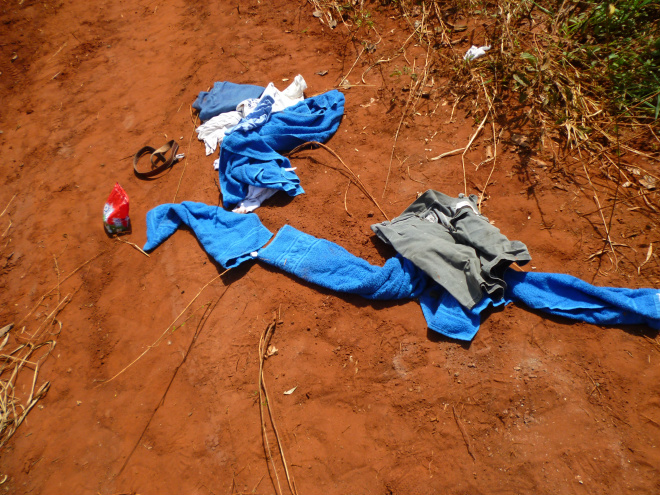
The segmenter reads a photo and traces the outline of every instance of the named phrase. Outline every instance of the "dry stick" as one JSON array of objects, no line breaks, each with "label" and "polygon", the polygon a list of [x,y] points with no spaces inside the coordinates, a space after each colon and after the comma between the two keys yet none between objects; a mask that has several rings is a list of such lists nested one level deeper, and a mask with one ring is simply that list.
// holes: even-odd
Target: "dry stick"
[{"label": "dry stick", "polygon": [[429,161],[436,161],[442,158],[455,155],[464,151],[465,147],[457,149],[447,152],[443,153],[435,157],[429,159]]},{"label": "dry stick", "polygon": [[493,119],[491,122],[493,134],[493,144],[494,148],[493,163],[491,170],[486,182],[480,195],[478,204],[479,212],[481,212],[481,207],[486,190],[491,177],[494,171],[496,165],[497,151],[497,139],[495,129],[495,115],[493,106],[492,101],[488,95],[486,91],[485,86],[483,79],[480,74],[480,77],[483,89],[489,106],[489,110],[492,114]]},{"label": "dry stick", "polygon": [[344,167],[350,174],[354,183],[359,187],[365,195],[367,195],[379,210],[388,221],[390,220],[386,213],[382,209],[376,200],[359,178],[344,162],[339,155],[326,145],[316,141],[311,141],[302,144],[292,150],[288,154],[289,156],[308,146],[318,146],[324,149],[333,155]]},{"label": "dry stick", "polygon": [[276,324],[274,317],[272,322],[269,324],[260,339],[259,346],[259,353],[260,365],[259,370],[258,385],[260,405],[260,416],[262,435],[267,456],[271,463],[273,471],[275,475],[277,483],[278,494],[282,495],[282,490],[280,481],[272,454],[268,439],[263,410],[264,396],[262,383],[263,377],[263,370],[264,356],[267,351],[267,338]]},{"label": "dry stick", "polygon": [[[265,382],[263,378],[263,365],[267,351],[268,344],[277,324],[276,316],[274,315],[272,323],[267,328],[260,341],[260,371],[259,380],[260,398],[262,398],[261,393],[262,388],[266,401],[266,405],[273,430],[274,431],[280,454],[291,493],[297,495],[297,492],[293,478],[289,471],[279,433],[276,426]],[[265,424],[263,421],[263,411],[261,411],[263,431],[265,435]],[[260,408],[263,409],[263,401],[262,399]],[[265,437],[267,444],[267,438]],[[278,482],[279,485],[279,477]],[[281,494],[281,486],[280,491]]]},{"label": "dry stick", "polygon": [[[196,115],[193,121],[193,129],[192,129],[186,153],[184,160],[184,164],[183,168],[177,187],[173,200],[175,202],[186,168],[189,158],[192,138],[195,132],[197,124],[197,120],[198,116]],[[190,106],[190,112],[192,118],[192,106]]]},{"label": "dry stick", "polygon": [[362,49],[362,50],[358,55],[356,59],[348,72],[342,79],[338,85],[338,87],[341,87],[342,83],[345,81],[352,71],[358,61],[362,55],[365,49],[364,45]]},{"label": "dry stick", "polygon": [[58,264],[57,259],[53,253],[53,256],[57,277],[58,284],[57,293],[57,297],[58,303],[59,305],[61,295],[59,285],[60,287],[60,272]]},{"label": "dry stick", "polygon": [[215,277],[205,284],[188,304],[165,330],[154,343],[147,347],[147,349],[129,364],[111,378],[100,383],[97,387],[112,381],[123,373],[143,357],[149,350],[158,345],[159,342],[181,317],[208,286],[228,272],[231,269],[226,269],[225,271]]},{"label": "dry stick", "polygon": [[139,246],[132,242],[128,241],[125,240],[118,237],[115,238],[115,239],[126,244],[130,245],[143,254],[148,257],[150,257],[150,255],[141,249]]},{"label": "dry stick", "polygon": [[460,419],[454,406],[452,404],[453,414],[456,422],[460,430],[467,447],[468,452],[475,462],[476,460],[475,454],[473,452],[469,436],[465,428]]},{"label": "dry stick", "polygon": [[159,402],[153,411],[141,434],[127,458],[118,473],[117,476],[121,475],[145,434],[156,413],[164,403],[167,394],[180,369],[186,361],[194,344],[198,338],[205,324],[213,311],[228,289],[227,287],[212,306],[207,302],[207,308],[201,318],[197,328],[193,334],[191,341],[181,362],[175,369],[173,374]]},{"label": "dry stick", "polygon": [[[413,88],[410,89],[410,93],[402,114],[402,116],[396,131],[389,162],[385,185],[381,197],[384,198],[387,188],[393,159],[400,130],[409,109],[414,107],[420,97],[417,94],[417,89],[423,87],[427,80],[430,50],[431,45],[429,42],[428,45],[424,70],[424,78],[417,78],[416,83]],[[413,98],[415,96],[415,101],[411,106],[410,104]],[[423,24],[424,19],[422,19]]]},{"label": "dry stick", "polygon": [[465,155],[469,150],[474,140],[481,131],[482,130],[490,112],[490,108],[484,117],[477,130],[470,139],[461,156],[463,172],[464,186],[464,192],[466,196],[467,194],[466,170],[465,167]]},{"label": "dry stick", "polygon": [[59,283],[42,295],[39,301],[28,314],[27,314],[16,324],[17,326],[28,318],[40,305],[43,301],[50,293],[59,288],[60,284],[67,280],[85,266],[93,261],[100,256],[108,251],[108,249],[102,251],[82,264],[65,277],[65,278],[57,282]]},{"label": "dry stick", "polygon": [[409,96],[396,131],[394,136],[394,140],[389,162],[385,185],[381,198],[384,198],[388,184],[389,178],[391,171],[391,167],[394,154],[399,133],[402,125],[407,113],[408,107],[417,88],[418,82],[414,86],[410,91]]},{"label": "dry stick", "polygon": [[497,153],[497,140],[495,130],[495,126],[492,122],[493,128],[494,150],[493,163],[492,167],[486,182],[480,195],[478,205],[479,211],[481,214],[481,207],[485,194],[487,188],[492,175],[494,171],[496,165]]},{"label": "dry stick", "polygon": [[590,184],[594,193],[594,198],[597,204],[599,211],[606,233],[608,242],[612,251],[615,261],[615,270],[618,269],[618,260],[613,243],[610,236],[610,231],[608,227],[603,214],[602,209],[596,190],[591,180],[590,176],[586,167],[583,162],[583,168]]},{"label": "dry stick", "polygon": [[350,178],[345,192],[344,203],[344,205],[346,213],[351,217],[352,217],[352,214],[348,211],[347,206],[347,195],[350,185],[352,182],[352,180]]},{"label": "dry stick", "polygon": [[1,214],[0,212],[0,217],[2,217],[5,213],[9,207],[10,205],[17,195],[18,194],[14,194],[14,195],[10,200],[2,212]]}]

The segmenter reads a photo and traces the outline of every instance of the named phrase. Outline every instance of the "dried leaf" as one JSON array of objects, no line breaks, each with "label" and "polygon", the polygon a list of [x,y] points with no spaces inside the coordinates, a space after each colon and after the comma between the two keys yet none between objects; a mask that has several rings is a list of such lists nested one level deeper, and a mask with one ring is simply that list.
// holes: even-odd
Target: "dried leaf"
[{"label": "dried leaf", "polygon": [[653,253],[653,243],[650,243],[649,246],[646,257],[645,261],[638,267],[638,276],[641,272],[641,268],[650,260]]},{"label": "dried leaf", "polygon": [[511,141],[515,144],[522,147],[529,147],[529,139],[527,136],[518,134],[512,134],[511,137]]},{"label": "dried leaf", "polygon": [[649,175],[645,175],[642,179],[639,179],[640,186],[641,185],[647,189],[652,190],[656,189],[657,183],[657,179],[654,177]]},{"label": "dried leaf", "polygon": [[266,353],[264,357],[267,358],[277,354],[278,353],[278,349],[275,346],[271,345],[270,345],[267,349]]},{"label": "dried leaf", "polygon": [[2,337],[6,334],[13,328],[14,324],[12,323],[8,325],[7,325],[1,329],[0,330],[0,337]]}]

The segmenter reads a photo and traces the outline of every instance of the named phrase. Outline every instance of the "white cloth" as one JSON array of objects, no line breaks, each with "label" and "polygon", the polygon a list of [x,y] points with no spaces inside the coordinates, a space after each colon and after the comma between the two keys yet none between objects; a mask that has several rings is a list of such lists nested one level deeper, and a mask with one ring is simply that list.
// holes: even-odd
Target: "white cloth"
[{"label": "white cloth", "polygon": [[280,91],[275,87],[273,83],[269,83],[261,97],[257,99],[248,99],[238,104],[237,109],[244,117],[249,115],[259,102],[262,99],[266,96],[271,96],[275,101],[272,108],[272,113],[278,112],[283,110],[298,103],[304,99],[304,90],[308,88],[302,75],[297,75],[292,83],[284,90]]},{"label": "white cloth", "polygon": [[479,58],[485,55],[487,51],[491,49],[491,46],[485,46],[479,47],[472,45],[470,49],[466,52],[464,56],[464,60],[471,61]]},{"label": "white cloth", "polygon": [[197,128],[198,139],[204,142],[207,156],[213,153],[217,148],[221,146],[224,137],[232,128],[238,124],[243,116],[239,111],[231,111],[220,114],[212,118]]},{"label": "white cloth", "polygon": [[[278,190],[276,189],[263,188],[250,185],[248,187],[248,192],[246,198],[241,202],[232,211],[235,213],[250,213],[259,207],[266,200],[273,196]],[[285,168],[284,171],[292,171],[296,170],[296,166],[291,168]]]},{"label": "white cloth", "polygon": [[279,190],[275,189],[263,188],[249,185],[247,196],[233,211],[235,213],[249,213],[261,206],[262,202],[274,195]]}]

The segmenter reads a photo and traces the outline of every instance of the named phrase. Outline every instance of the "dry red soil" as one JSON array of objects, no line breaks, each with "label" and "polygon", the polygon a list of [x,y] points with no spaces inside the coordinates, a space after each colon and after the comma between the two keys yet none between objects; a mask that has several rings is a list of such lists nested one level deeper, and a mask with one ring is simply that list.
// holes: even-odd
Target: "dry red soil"
[{"label": "dry red soil", "polygon": [[[379,40],[374,31],[361,30],[353,40],[342,23],[333,31],[318,21],[307,1],[90,1],[4,2],[0,7],[0,142],[1,158],[0,221],[0,326],[16,321],[12,335],[34,332],[67,293],[72,299],[56,317],[63,324],[54,351],[41,363],[37,386],[48,380],[52,386],[0,453],[0,491],[17,494],[190,494],[275,493],[276,482],[262,446],[258,398],[259,338],[276,312],[281,320],[271,342],[279,351],[265,362],[264,375],[283,446],[299,494],[589,494],[658,493],[660,482],[660,352],[649,327],[602,327],[547,317],[513,305],[489,314],[472,344],[453,342],[428,330],[417,302],[372,302],[319,289],[260,264],[248,263],[224,275],[203,291],[159,345],[149,348],[219,270],[189,231],[180,231],[148,257],[132,247],[104,235],[101,210],[116,181],[130,195],[132,234],[122,239],[144,245],[146,212],[159,204],[187,200],[219,205],[217,178],[195,135],[190,106],[198,92],[221,80],[284,87],[299,73],[307,79],[309,96],[335,88],[352,67],[363,44]],[[453,114],[447,67],[436,67],[428,95],[401,127],[387,189],[383,195],[393,141],[408,96],[406,66],[419,72],[428,52],[410,40],[403,55],[360,76],[372,62],[396,56],[411,30],[395,9],[367,2],[382,41],[358,60],[349,77],[344,120],[329,144],[355,172],[392,218],[424,191],[433,188],[455,196],[464,188],[460,155],[432,162],[427,159],[465,145],[476,127],[462,103]],[[638,206],[621,205],[611,226],[620,265],[615,270],[608,254],[587,258],[603,248],[603,224],[586,178],[570,181],[561,170],[582,171],[579,155],[554,163],[536,142],[525,152],[507,140],[516,127],[502,114],[497,128],[506,127],[482,211],[510,238],[526,242],[533,259],[527,270],[565,272],[602,286],[658,287],[658,264],[655,256],[637,273],[651,242],[658,242],[657,225]],[[334,242],[377,265],[393,254],[374,237],[368,226],[383,219],[376,206],[337,170],[338,162],[324,150],[310,150],[292,158],[307,194],[292,199],[276,196],[256,212],[272,232],[286,224]],[[144,145],[158,146],[174,137],[188,157],[159,180],[142,181],[134,177],[130,157]],[[490,130],[478,138],[466,161],[468,192],[480,193],[493,163],[474,168],[486,158]],[[98,254],[28,314],[43,294],[72,271]],[[31,385],[31,373],[17,382],[16,394],[24,398]],[[147,350],[146,354],[111,382],[103,384]],[[276,463],[284,494],[288,491],[280,461]],[[646,169],[658,163],[640,159]],[[454,47],[464,52],[466,39]]]}]

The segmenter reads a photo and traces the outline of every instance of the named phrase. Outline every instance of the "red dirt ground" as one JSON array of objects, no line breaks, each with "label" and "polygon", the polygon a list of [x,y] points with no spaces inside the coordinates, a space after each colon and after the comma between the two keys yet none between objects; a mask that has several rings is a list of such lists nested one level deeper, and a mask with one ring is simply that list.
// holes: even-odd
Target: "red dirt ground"
[{"label": "red dirt ground", "polygon": [[[189,231],[178,232],[148,258],[130,246],[105,237],[102,227],[102,207],[116,180],[130,195],[133,233],[123,239],[144,245],[146,211],[173,200],[185,166],[177,199],[219,204],[217,179],[202,144],[192,137],[191,101],[217,80],[284,86],[299,72],[308,80],[308,96],[334,88],[355,62],[362,40],[377,41],[373,31],[351,42],[342,23],[333,32],[313,17],[310,3],[279,0],[130,2],[120,0],[44,2],[27,1],[2,3],[0,61],[2,187],[0,208],[10,205],[1,219],[0,325],[20,321],[58,279],[54,257],[62,277],[97,254],[102,254],[61,285],[61,294],[74,296],[58,317],[63,325],[55,350],[40,368],[39,383],[49,380],[52,387],[0,453],[0,490],[17,494],[218,494],[274,492],[261,438],[257,389],[259,337],[277,310],[283,322],[272,339],[279,352],[265,362],[265,377],[287,457],[300,494],[554,494],[657,493],[660,482],[660,351],[649,328],[605,328],[546,317],[512,305],[489,316],[470,346],[445,339],[427,329],[418,303],[371,302],[322,290],[255,263],[229,272],[200,295],[175,331],[112,382],[102,384],[141,354],[219,271]],[[650,242],[657,241],[657,225],[640,210],[621,207],[610,231],[620,246],[618,272],[605,256],[585,258],[603,248],[603,225],[595,206],[588,183],[566,181],[557,164],[543,165],[508,142],[508,125],[489,186],[483,212],[510,238],[525,241],[534,259],[527,269],[569,273],[596,284],[632,287],[658,286],[658,263],[654,257],[636,275]],[[464,189],[460,156],[429,162],[428,158],[464,145],[474,131],[474,119],[460,105],[453,118],[442,71],[435,73],[430,95],[401,129],[387,191],[381,200],[394,136],[407,96],[408,75],[396,73],[408,64],[401,57],[365,75],[366,86],[347,88],[345,118],[329,145],[354,169],[390,217],[398,215],[422,191],[431,188],[455,195]],[[307,194],[289,200],[277,196],[256,212],[273,233],[284,224],[330,240],[376,264],[392,254],[371,233],[369,225],[383,218],[373,204],[335,169],[337,162],[323,150],[302,152],[293,160]],[[383,42],[359,60],[348,79],[355,85],[370,62],[395,55],[410,33],[404,18],[378,2],[369,5]],[[157,146],[175,137],[189,157],[158,181],[139,181],[133,174],[129,156],[146,144]],[[486,132],[467,157],[468,190],[478,193],[487,179],[491,164],[475,169],[489,145]],[[55,292],[19,326],[32,333],[57,304]],[[408,43],[406,58],[417,68],[424,65],[425,48]],[[474,453],[472,459],[453,413],[457,411]],[[580,160],[571,159],[562,168],[581,170]],[[31,384],[21,381],[16,394],[25,394]]]}]

